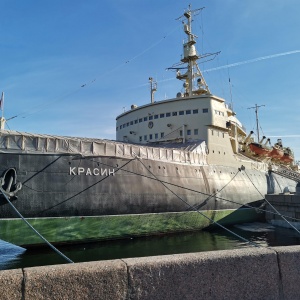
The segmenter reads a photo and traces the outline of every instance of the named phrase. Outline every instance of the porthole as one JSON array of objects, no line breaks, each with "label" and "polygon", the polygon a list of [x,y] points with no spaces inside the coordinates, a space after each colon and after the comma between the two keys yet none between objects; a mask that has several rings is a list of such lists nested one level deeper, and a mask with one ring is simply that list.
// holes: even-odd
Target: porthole
[{"label": "porthole", "polygon": [[154,127],[152,126],[154,125],[152,121],[151,120],[148,124],[148,126],[150,129]]}]

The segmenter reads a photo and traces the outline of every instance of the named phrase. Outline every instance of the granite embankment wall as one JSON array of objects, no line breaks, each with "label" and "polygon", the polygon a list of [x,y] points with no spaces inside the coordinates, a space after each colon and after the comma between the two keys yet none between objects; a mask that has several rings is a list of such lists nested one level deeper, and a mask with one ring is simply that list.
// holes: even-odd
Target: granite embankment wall
[{"label": "granite embankment wall", "polygon": [[254,248],[173,255],[139,258],[134,258],[50,266],[0,271],[0,299],[110,299],[114,300],[123,299],[163,300],[172,299],[232,299],[300,299],[300,246],[290,246],[292,247]]},{"label": "granite embankment wall", "polygon": [[265,214],[266,221],[274,225],[288,228],[292,228],[281,216],[276,214],[270,213],[274,211],[273,207],[275,207],[278,212],[286,217],[291,224],[298,229],[300,229],[300,221],[295,221],[296,219],[300,220],[300,194],[270,194],[265,196],[266,198],[271,205],[266,204],[266,216]]}]

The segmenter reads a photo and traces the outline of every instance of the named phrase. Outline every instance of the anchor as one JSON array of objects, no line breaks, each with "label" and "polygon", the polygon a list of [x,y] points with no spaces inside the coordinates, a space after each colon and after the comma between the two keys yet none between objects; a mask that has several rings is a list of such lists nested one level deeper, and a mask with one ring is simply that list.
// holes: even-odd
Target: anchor
[{"label": "anchor", "polygon": [[17,197],[16,194],[22,188],[22,184],[21,182],[17,182],[17,176],[16,169],[12,168],[8,169],[7,169],[0,178],[0,184],[1,190],[8,198],[13,200],[18,198]]}]

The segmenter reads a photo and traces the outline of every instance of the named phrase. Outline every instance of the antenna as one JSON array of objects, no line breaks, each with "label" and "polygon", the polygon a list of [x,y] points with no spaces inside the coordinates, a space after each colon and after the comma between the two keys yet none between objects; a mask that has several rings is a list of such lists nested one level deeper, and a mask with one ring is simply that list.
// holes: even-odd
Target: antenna
[{"label": "antenna", "polygon": [[230,76],[229,71],[229,69],[227,69],[228,73],[229,85],[230,93],[231,107],[232,112],[233,111],[233,107],[232,92],[232,88]]},{"label": "antenna", "polygon": [[150,77],[149,78],[150,87],[151,95],[151,102],[153,105],[154,101],[154,94],[157,90],[157,82],[152,79],[154,78]]},{"label": "antenna", "polygon": [[258,108],[266,105],[259,105],[255,104],[255,107],[250,107],[247,109],[255,109],[256,117],[257,134],[258,141],[258,143],[260,139],[259,136],[259,131],[258,116]]}]

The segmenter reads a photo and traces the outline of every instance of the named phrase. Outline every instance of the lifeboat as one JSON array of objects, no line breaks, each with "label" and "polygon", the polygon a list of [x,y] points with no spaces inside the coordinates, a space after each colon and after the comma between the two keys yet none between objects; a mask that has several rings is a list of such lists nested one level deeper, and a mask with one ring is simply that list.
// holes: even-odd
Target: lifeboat
[{"label": "lifeboat", "polygon": [[283,156],[280,158],[280,162],[281,161],[285,163],[289,163],[293,162],[294,158],[294,157],[293,153],[291,149],[287,147],[288,148],[284,148],[283,152],[284,150],[284,152]]},{"label": "lifeboat", "polygon": [[269,154],[268,156],[272,159],[281,159],[283,157],[284,153],[283,149],[276,146],[273,146],[273,148]]},{"label": "lifeboat", "polygon": [[261,156],[269,156],[269,155],[271,151],[271,149],[265,145],[263,145],[260,143],[253,142],[249,144],[249,146],[250,150],[256,154],[256,155]]}]

